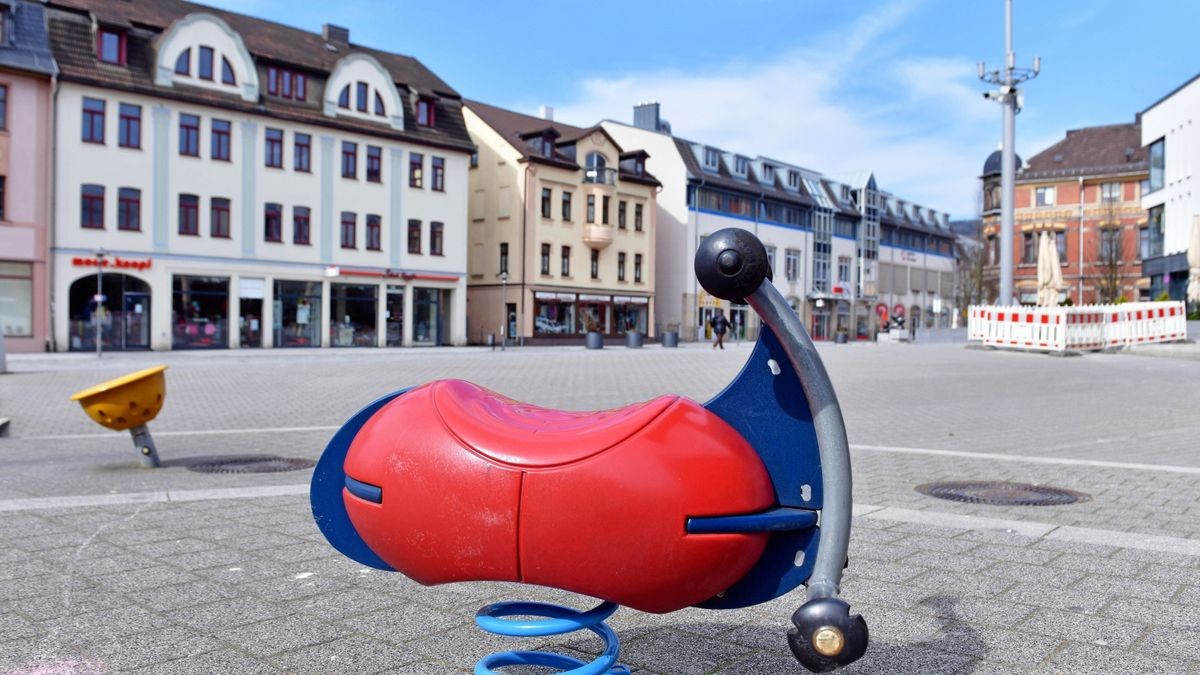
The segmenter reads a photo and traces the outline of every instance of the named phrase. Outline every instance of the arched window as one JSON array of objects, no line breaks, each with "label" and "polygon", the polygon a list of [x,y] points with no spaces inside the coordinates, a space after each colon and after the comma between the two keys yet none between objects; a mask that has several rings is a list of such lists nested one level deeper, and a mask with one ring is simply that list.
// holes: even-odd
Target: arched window
[{"label": "arched window", "polygon": [[386,115],[385,109],[382,97],[379,91],[377,89],[374,93],[374,114],[381,117]]},{"label": "arched window", "polygon": [[587,157],[584,181],[588,183],[605,183],[612,184],[606,165],[606,160],[604,156],[597,152],[591,152]]},{"label": "arched window", "polygon": [[222,83],[229,85],[236,85],[236,78],[231,64],[227,57],[222,56]]},{"label": "arched window", "polygon": [[182,51],[178,57],[175,66],[175,73],[185,75],[190,75],[190,48]]},{"label": "arched window", "polygon": [[338,103],[338,107],[348,109],[350,106],[350,85],[346,85],[339,94]]},{"label": "arched window", "polygon": [[606,168],[606,161],[604,156],[597,152],[591,152],[587,158],[587,168],[589,169],[602,170]]}]

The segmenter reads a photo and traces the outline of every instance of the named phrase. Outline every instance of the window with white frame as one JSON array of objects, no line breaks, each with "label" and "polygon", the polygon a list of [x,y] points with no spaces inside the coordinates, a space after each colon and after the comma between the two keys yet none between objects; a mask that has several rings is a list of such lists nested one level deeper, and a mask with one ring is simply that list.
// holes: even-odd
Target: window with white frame
[{"label": "window with white frame", "polygon": [[704,148],[704,164],[705,168],[716,169],[719,163],[719,154],[714,148]]},{"label": "window with white frame", "polygon": [[1117,182],[1103,183],[1101,189],[1101,197],[1103,201],[1108,202],[1121,201],[1121,184]]},{"label": "window with white frame", "polygon": [[1050,206],[1055,205],[1055,187],[1051,186],[1046,187],[1038,187],[1035,191],[1035,206]]},{"label": "window with white frame", "polygon": [[785,250],[785,275],[787,280],[791,282],[797,281],[799,276],[799,270],[800,250],[790,248]]}]

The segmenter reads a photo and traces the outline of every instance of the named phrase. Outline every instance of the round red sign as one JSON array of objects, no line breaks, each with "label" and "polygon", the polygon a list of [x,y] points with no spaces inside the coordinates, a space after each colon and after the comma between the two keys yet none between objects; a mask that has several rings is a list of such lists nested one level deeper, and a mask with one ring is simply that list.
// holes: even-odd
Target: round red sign
[{"label": "round red sign", "polygon": [[905,316],[905,310],[904,306],[900,304],[896,304],[893,308],[893,314],[898,317],[902,317]]}]

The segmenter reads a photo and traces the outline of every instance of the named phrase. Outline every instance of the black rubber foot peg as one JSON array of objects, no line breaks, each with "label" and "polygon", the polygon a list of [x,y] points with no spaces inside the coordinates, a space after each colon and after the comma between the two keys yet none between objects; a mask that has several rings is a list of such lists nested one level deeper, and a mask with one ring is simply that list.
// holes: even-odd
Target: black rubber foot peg
[{"label": "black rubber foot peg", "polygon": [[852,663],[865,653],[869,640],[867,624],[861,615],[850,615],[848,603],[836,598],[824,598],[808,601],[794,612],[792,620],[795,627],[788,632],[788,644],[799,663],[809,670],[816,673],[828,672]]}]

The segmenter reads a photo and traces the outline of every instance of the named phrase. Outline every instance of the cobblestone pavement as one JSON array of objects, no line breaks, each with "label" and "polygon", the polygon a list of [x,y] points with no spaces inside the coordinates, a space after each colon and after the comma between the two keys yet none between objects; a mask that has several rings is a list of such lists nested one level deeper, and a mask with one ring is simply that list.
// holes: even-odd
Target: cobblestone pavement
[{"label": "cobblestone pavement", "polygon": [[[0,377],[0,416],[13,418],[11,437],[0,443],[0,672],[41,673],[466,672],[487,652],[545,644],[566,652],[593,652],[599,641],[574,637],[523,641],[485,635],[471,622],[476,608],[499,599],[539,599],[584,607],[590,600],[544,589],[495,583],[421,587],[399,575],[366,570],[332,551],[312,524],[304,491],[310,472],[233,476],[190,473],[187,462],[211,455],[274,454],[315,459],[336,426],[374,396],[439,377],[463,377],[532,403],[576,409],[609,407],[672,391],[705,401],[733,377],[749,353],[748,344],[720,352],[689,344],[680,350],[545,348],[491,352],[480,349],[154,354],[9,356],[10,375]],[[839,393],[854,450],[856,516],[843,595],[869,622],[873,644],[853,673],[1200,673],[1200,415],[1200,362],[1112,355],[1071,358],[965,350],[961,344],[820,346]],[[764,605],[730,612],[690,610],[659,616],[623,609],[610,621],[622,637],[622,662],[645,673],[801,673],[783,639],[798,593]],[[99,431],[67,397],[99,380],[159,362],[169,363],[167,405],[152,427],[167,468],[139,470],[128,437]],[[941,502],[913,491],[920,482],[969,479],[1020,480],[1070,488],[1090,494],[1091,501],[1062,507],[999,507]]]}]

